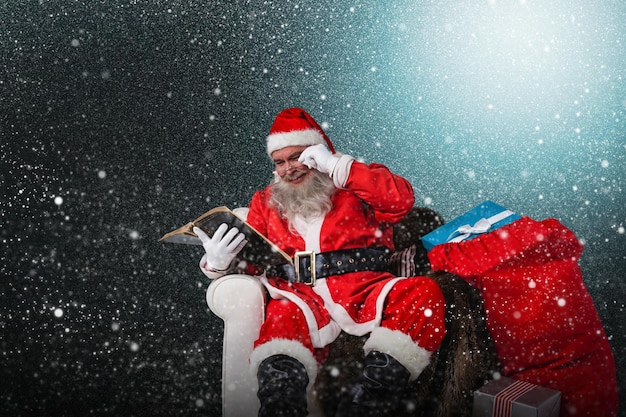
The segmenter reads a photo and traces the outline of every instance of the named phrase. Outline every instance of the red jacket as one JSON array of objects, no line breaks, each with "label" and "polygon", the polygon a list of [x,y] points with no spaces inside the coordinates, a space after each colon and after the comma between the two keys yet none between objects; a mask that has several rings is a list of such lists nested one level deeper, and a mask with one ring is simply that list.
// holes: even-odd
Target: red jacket
[{"label": "red jacket", "polygon": [[549,219],[539,222],[525,217],[495,231],[463,242],[438,245],[428,253],[433,270],[450,272],[460,276],[480,290],[484,299],[487,324],[494,338],[505,376],[558,390],[562,392],[561,416],[617,417],[618,400],[615,365],[612,351],[591,297],[584,284],[578,263],[583,247],[574,234],[555,219]]},{"label": "red jacket", "polygon": [[[292,257],[298,251],[327,252],[337,250],[368,247],[383,247],[393,250],[393,224],[401,220],[414,205],[414,195],[410,182],[390,172],[385,166],[378,164],[366,164],[353,161],[348,178],[343,188],[336,191],[332,198],[333,209],[323,218],[310,222],[303,236],[290,231],[286,220],[269,203],[272,190],[271,185],[252,196],[247,222]],[[307,318],[311,339],[314,347],[323,347],[332,342],[341,330],[357,335],[362,335],[372,331],[381,321],[385,298],[395,284],[401,279],[388,272],[374,271],[364,271],[329,277],[318,281],[315,287],[309,287],[303,284],[292,285],[284,280],[270,277],[264,282],[272,298],[286,298],[296,303]],[[417,323],[415,327],[422,329],[418,342],[422,348],[432,351],[438,347],[445,332],[443,317],[446,309],[443,303],[429,301],[442,299],[441,293],[436,293],[423,302],[433,311],[433,316],[424,318],[424,323]]]}]

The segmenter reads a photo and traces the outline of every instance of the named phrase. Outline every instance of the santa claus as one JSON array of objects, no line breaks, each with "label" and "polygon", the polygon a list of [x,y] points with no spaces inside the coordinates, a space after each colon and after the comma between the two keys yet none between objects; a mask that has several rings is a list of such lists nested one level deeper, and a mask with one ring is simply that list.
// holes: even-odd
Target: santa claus
[{"label": "santa claus", "polygon": [[[423,277],[397,277],[390,270],[388,256],[393,250],[393,226],[413,208],[414,196],[411,184],[382,165],[361,163],[350,156],[336,153],[329,138],[315,120],[304,110],[290,107],[277,115],[267,138],[267,152],[275,165],[276,181],[254,195],[249,206],[247,222],[293,258],[295,266],[286,264],[268,269],[260,278],[271,296],[266,307],[266,317],[250,360],[259,382],[260,416],[303,416],[307,414],[306,390],[315,380],[319,364],[324,360],[328,346],[342,331],[352,335],[369,337],[364,346],[365,359],[362,375],[342,396],[336,416],[380,416],[393,414],[400,394],[409,382],[416,379],[428,364],[431,353],[438,348],[445,334],[444,320],[445,304],[441,291],[433,280]],[[206,252],[200,263],[202,271],[210,278],[218,278],[227,272],[245,241],[241,232],[224,226],[211,238],[196,228]]]}]

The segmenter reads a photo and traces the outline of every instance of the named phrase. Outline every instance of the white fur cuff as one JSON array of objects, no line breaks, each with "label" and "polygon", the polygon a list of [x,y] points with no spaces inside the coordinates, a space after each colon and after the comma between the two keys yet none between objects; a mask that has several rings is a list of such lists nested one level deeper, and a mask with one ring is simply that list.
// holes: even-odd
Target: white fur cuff
[{"label": "white fur cuff", "polygon": [[410,381],[415,380],[428,365],[430,360],[431,352],[421,347],[407,335],[397,330],[392,330],[382,327],[377,327],[371,333],[363,348],[366,355],[372,351],[377,351],[390,355],[406,368],[410,373]]},{"label": "white fur cuff", "polygon": [[297,360],[305,366],[309,379],[309,388],[312,386],[317,376],[317,362],[310,350],[306,348],[303,344],[297,341],[286,339],[274,339],[255,348],[250,356],[250,369],[255,379],[259,365],[267,358],[274,355],[287,355]]},{"label": "white fur cuff", "polygon": [[338,154],[339,160],[334,167],[331,176],[336,187],[339,188],[344,188],[348,178],[354,157],[348,155],[342,154]]}]

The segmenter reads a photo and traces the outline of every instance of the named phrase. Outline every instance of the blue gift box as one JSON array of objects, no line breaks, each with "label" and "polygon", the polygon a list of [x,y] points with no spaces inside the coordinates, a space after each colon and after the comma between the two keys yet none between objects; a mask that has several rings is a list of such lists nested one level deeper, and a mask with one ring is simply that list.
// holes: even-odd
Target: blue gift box
[{"label": "blue gift box", "polygon": [[459,242],[465,240],[471,239],[484,233],[490,232],[521,218],[521,216],[491,201],[487,200],[458,217],[422,237],[422,242],[427,251],[430,251],[434,246],[449,242]]}]

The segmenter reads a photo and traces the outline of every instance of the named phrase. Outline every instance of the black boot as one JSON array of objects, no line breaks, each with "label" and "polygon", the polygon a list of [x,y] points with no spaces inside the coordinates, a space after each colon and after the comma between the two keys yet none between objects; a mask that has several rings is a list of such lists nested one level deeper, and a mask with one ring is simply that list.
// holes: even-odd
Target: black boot
[{"label": "black boot", "polygon": [[403,394],[409,381],[410,374],[408,370],[390,355],[372,350],[365,358],[363,371],[357,382],[350,387],[342,396],[339,403],[336,417],[379,417],[396,415],[395,410],[401,403]]},{"label": "black boot", "polygon": [[260,365],[257,372],[259,387],[257,395],[261,404],[258,417],[273,417],[277,416],[290,417],[307,417],[307,407],[306,390],[309,380],[305,367],[298,360],[286,355],[275,355],[267,358]]}]

